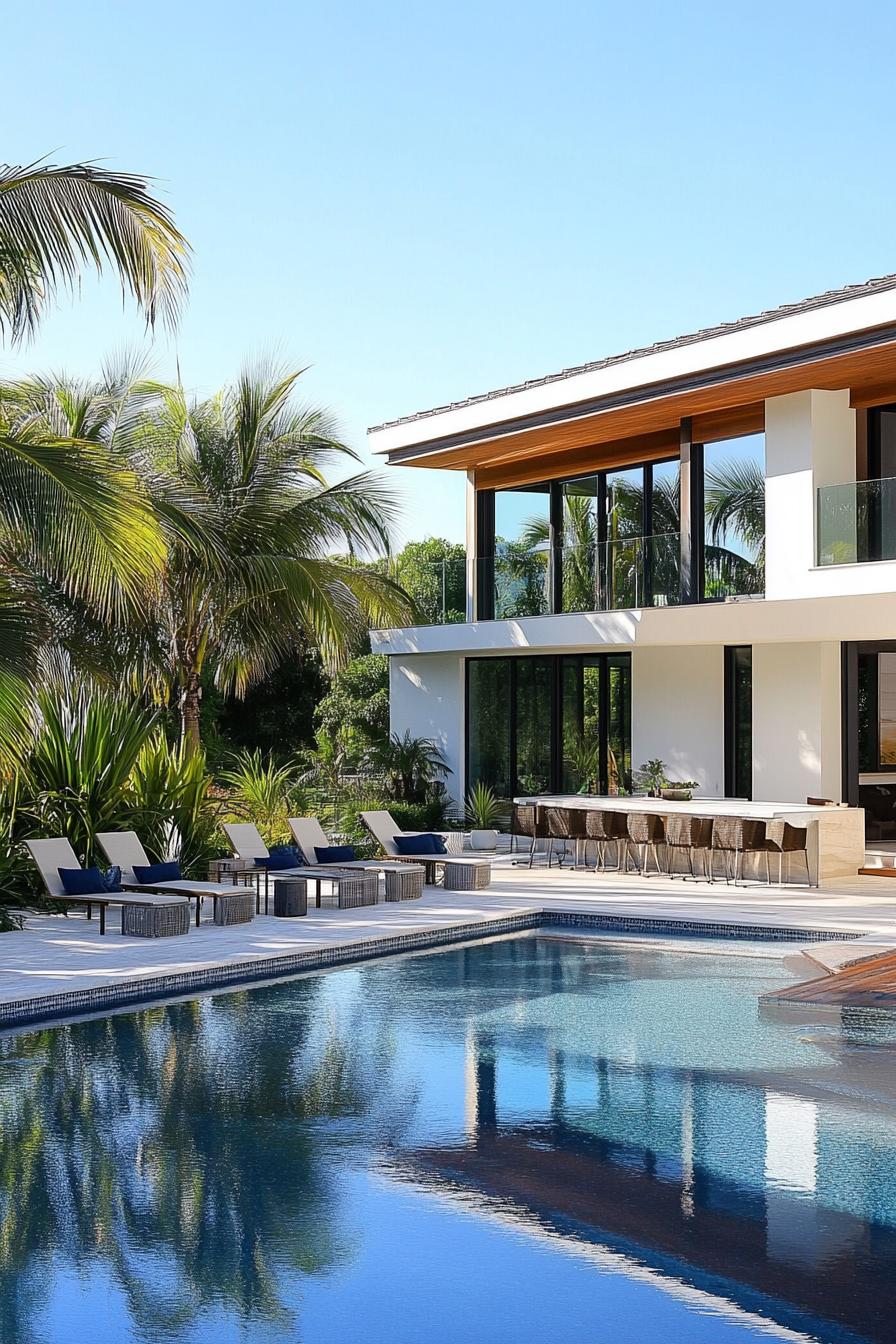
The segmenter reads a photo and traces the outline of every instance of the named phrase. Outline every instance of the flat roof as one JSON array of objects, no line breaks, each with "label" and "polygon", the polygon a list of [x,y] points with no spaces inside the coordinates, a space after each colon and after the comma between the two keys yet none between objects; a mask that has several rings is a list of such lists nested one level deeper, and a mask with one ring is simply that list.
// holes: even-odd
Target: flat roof
[{"label": "flat roof", "polygon": [[[603,405],[619,407],[639,389],[652,396],[663,395],[663,384],[672,384],[701,373],[728,368],[730,377],[744,377],[743,368],[779,353],[815,347],[833,347],[838,339],[896,324],[896,275],[892,274],[820,294],[764,312],[474,396],[388,421],[368,429],[371,451],[388,454],[393,461],[410,460],[460,444],[536,427],[536,419],[565,407],[569,416],[599,412]],[[881,340],[896,339],[896,329],[881,332]],[[855,341],[843,349],[857,349]]]}]

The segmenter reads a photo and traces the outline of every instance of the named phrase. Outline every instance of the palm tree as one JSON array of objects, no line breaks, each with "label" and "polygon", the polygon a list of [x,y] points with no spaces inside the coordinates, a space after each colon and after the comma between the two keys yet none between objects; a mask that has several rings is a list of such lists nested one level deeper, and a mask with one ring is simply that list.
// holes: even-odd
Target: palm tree
[{"label": "palm tree", "polygon": [[[30,693],[40,653],[52,633],[40,590],[46,578],[109,617],[136,599],[162,560],[163,544],[157,521],[132,471],[89,435],[84,437],[73,413],[63,429],[21,417],[21,408],[5,400],[0,406],[0,759],[20,750],[27,736]],[[132,174],[116,174],[89,164],[59,166],[35,163],[25,166],[0,165],[0,336],[18,342],[33,332],[47,303],[61,287],[72,288],[84,267],[114,268],[153,326],[158,317],[173,323],[186,290],[188,245],[175,226],[169,210],[150,195],[146,179]]]},{"label": "palm tree", "polygon": [[390,789],[396,800],[404,802],[421,802],[425,800],[427,791],[440,777],[451,772],[438,745],[430,739],[413,737],[407,730],[404,735],[394,734],[375,743],[368,752],[368,762],[372,768],[388,777]]},{"label": "palm tree", "polygon": [[150,194],[146,177],[112,172],[88,163],[59,166],[38,162],[24,166],[0,165],[0,333],[17,342],[34,331],[46,305],[60,287],[72,288],[82,271],[92,264],[99,272],[109,267],[117,271],[123,288],[130,289],[152,326],[160,316],[170,324],[175,320],[187,286],[188,244],[175,226],[170,210]]},{"label": "palm tree", "polygon": [[24,422],[40,425],[42,432],[75,432],[102,446],[121,469],[136,474],[166,545],[163,561],[138,617],[132,613],[112,631],[95,610],[56,587],[50,599],[63,646],[95,674],[112,662],[138,686],[177,700],[185,741],[199,744],[202,680],[209,674],[226,693],[241,694],[287,655],[298,627],[317,642],[330,665],[340,665],[373,621],[407,619],[410,604],[394,580],[357,562],[362,554],[387,555],[396,502],[372,474],[362,472],[328,486],[322,471],[331,460],[355,459],[324,412],[295,403],[299,372],[283,372],[264,364],[245,370],[236,384],[205,400],[190,400],[181,388],[147,381],[135,361],[126,361],[94,385],[63,379],[34,379],[5,391]]}]

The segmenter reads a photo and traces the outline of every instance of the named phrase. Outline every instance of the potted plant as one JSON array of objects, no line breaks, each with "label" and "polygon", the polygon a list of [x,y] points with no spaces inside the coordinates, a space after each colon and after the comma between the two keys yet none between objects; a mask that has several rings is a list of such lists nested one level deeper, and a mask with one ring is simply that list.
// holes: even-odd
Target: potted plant
[{"label": "potted plant", "polygon": [[661,797],[668,801],[690,801],[692,797],[692,790],[699,787],[698,781],[675,781],[667,780],[665,785],[661,790]]},{"label": "potted plant", "polygon": [[501,811],[499,802],[493,788],[479,781],[468,793],[466,799],[466,814],[472,829],[470,839],[471,848],[475,850],[492,850],[496,847],[498,835],[497,825]]},{"label": "potted plant", "polygon": [[667,786],[668,782],[665,771],[665,764],[661,759],[655,758],[648,761],[641,766],[638,775],[638,783],[647,790],[648,796],[652,798],[660,797],[663,789]]}]

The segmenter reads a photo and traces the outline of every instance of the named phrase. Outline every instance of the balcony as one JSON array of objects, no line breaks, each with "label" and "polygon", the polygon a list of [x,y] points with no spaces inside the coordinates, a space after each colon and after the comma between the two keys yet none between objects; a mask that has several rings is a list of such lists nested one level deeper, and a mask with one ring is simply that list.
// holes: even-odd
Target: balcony
[{"label": "balcony", "polygon": [[[467,585],[477,594],[478,619],[501,620],[579,612],[604,612],[636,608],[677,606],[683,603],[681,575],[681,538],[678,532],[622,538],[585,547],[526,547],[510,544],[494,555],[473,560],[449,560],[435,563],[429,588],[436,602],[426,604],[430,624],[464,623]],[[707,547],[703,563],[702,601],[718,601],[736,595],[762,593],[762,569],[735,553],[719,547]]]},{"label": "balcony", "polygon": [[817,494],[817,566],[825,567],[896,559],[896,478],[887,478],[853,482],[841,485],[819,487]]}]

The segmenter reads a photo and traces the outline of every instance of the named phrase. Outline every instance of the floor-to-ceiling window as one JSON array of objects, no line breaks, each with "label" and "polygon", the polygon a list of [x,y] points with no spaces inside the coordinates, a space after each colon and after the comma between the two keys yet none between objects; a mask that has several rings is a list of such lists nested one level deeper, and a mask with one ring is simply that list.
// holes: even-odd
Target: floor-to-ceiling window
[{"label": "floor-to-ceiling window", "polygon": [[494,540],[491,554],[487,557],[493,584],[493,618],[544,614],[551,610],[551,488],[549,482],[533,485],[496,491],[494,498]]},{"label": "floor-to-ceiling window", "polygon": [[703,597],[708,600],[763,592],[764,587],[765,491],[765,435],[753,434],[706,444],[703,448],[704,554],[704,574]]},{"label": "floor-to-ceiling window", "polygon": [[555,791],[616,793],[631,786],[631,666],[629,654],[490,657],[467,659],[467,788],[483,781],[502,798]]},{"label": "floor-to-ceiling window", "polygon": [[745,645],[725,647],[725,796],[750,799],[752,792],[752,646]]}]

